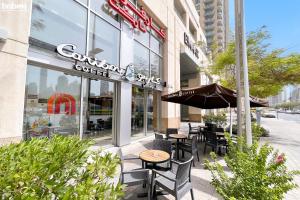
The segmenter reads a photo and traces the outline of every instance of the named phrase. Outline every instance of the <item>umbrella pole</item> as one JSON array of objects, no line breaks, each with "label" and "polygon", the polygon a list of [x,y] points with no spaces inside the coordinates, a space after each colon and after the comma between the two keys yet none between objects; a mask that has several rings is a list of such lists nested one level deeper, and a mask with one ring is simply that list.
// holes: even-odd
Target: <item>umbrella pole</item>
[{"label": "umbrella pole", "polygon": [[232,110],[230,106],[230,105],[229,103],[230,117],[230,136],[232,136]]}]

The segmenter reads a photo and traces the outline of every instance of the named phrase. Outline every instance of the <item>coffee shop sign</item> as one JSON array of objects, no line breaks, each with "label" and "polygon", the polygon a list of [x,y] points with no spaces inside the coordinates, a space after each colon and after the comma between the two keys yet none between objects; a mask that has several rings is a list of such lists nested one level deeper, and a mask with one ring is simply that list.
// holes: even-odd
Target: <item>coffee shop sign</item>
[{"label": "coffee shop sign", "polygon": [[[140,73],[135,73],[135,70],[132,64],[129,65],[124,68],[110,64],[107,63],[106,60],[98,60],[95,58],[84,55],[74,52],[77,48],[76,45],[70,44],[61,44],[57,46],[56,50],[60,55],[65,57],[74,59],[76,62],[74,66],[74,69],[80,71],[100,76],[109,78],[109,72],[113,72],[118,74],[123,78],[128,80],[129,81],[134,81],[141,82],[143,86],[149,86],[158,84],[162,84],[160,78],[150,77],[148,77]],[[77,64],[77,61],[81,62],[85,62],[92,67]]]},{"label": "coffee shop sign", "polygon": [[125,19],[130,22],[133,28],[137,28],[144,33],[147,32],[147,28],[151,29],[157,33],[162,39],[166,39],[166,34],[164,29],[156,27],[153,23],[153,19],[150,17],[148,17],[143,7],[139,9],[138,9],[132,4],[127,0],[108,0],[108,4]]}]

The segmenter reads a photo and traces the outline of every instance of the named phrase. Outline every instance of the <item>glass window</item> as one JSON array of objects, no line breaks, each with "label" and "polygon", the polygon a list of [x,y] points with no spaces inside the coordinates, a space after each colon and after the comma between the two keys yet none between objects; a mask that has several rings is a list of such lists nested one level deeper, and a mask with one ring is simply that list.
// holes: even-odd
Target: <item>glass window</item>
[{"label": "glass window", "polygon": [[114,25],[118,27],[120,27],[120,18],[116,11],[115,11],[108,5],[107,0],[91,0],[90,3],[90,5],[91,9],[97,13],[105,19],[107,20]]},{"label": "glass window", "polygon": [[147,103],[147,134],[152,133],[150,132],[157,131],[158,129],[158,110],[159,110],[158,106],[159,92],[155,91],[148,90]]},{"label": "glass window", "polygon": [[151,50],[152,50],[156,53],[160,55],[162,55],[162,44],[159,40],[152,36],[151,35],[150,46]]},{"label": "glass window", "polygon": [[90,24],[90,31],[89,38],[90,36],[89,52],[89,56],[95,57],[101,60],[105,59],[109,64],[119,65],[119,49],[120,31],[106,22],[100,18],[93,14],[91,15]]},{"label": "glass window", "polygon": [[87,5],[88,0],[75,0],[78,1],[84,4],[85,5]]},{"label": "glass window", "polygon": [[137,30],[134,31],[134,36],[136,40],[140,42],[147,47],[149,47],[149,36],[150,36],[149,32],[145,32],[145,33],[141,31]]},{"label": "glass window", "polygon": [[112,135],[113,109],[114,83],[112,82],[101,80],[98,81],[94,80],[90,80],[90,85],[88,101],[87,129],[84,133],[84,138],[93,138],[97,145],[103,145],[112,144]]},{"label": "glass window", "polygon": [[149,76],[149,49],[146,48],[137,42],[134,42],[134,61],[135,71],[138,73],[140,73],[146,76]]},{"label": "glass window", "polygon": [[85,8],[78,3],[72,0],[50,0],[33,0],[32,14],[31,37],[53,45],[56,45],[64,43],[72,43],[76,45],[78,49],[75,51],[85,54],[86,40],[85,41],[86,34],[87,12]]},{"label": "glass window", "polygon": [[158,77],[158,78],[162,76],[161,75],[160,73],[162,68],[162,59],[156,54],[152,52],[150,54],[151,57],[150,58],[151,75],[151,76]]},{"label": "glass window", "polygon": [[132,121],[131,123],[132,137],[137,138],[141,137],[145,135],[144,130],[144,101],[145,99],[144,94],[144,90],[140,88],[136,87],[132,87]]},{"label": "glass window", "polygon": [[70,135],[79,134],[79,122],[80,100],[80,88],[81,82],[80,77],[68,75],[62,72],[37,67],[29,65],[27,70],[26,89],[25,103],[24,122],[24,139],[29,139],[33,137],[50,137],[52,134],[57,133],[64,135]]}]

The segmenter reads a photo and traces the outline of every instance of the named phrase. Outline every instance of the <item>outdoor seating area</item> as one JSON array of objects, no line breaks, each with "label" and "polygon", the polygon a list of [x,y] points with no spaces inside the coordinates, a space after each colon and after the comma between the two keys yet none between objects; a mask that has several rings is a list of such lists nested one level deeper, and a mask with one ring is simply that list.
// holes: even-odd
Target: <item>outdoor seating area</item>
[{"label": "outdoor seating area", "polygon": [[[125,159],[122,155],[122,170],[124,166],[131,171],[122,171],[122,183],[127,184],[125,199],[194,199],[196,194],[198,199],[203,196],[201,199],[219,199],[213,187],[209,184],[210,180],[210,174],[204,169],[203,162],[203,158],[209,158],[209,150],[217,151],[222,154],[226,152],[226,141],[221,133],[216,131],[217,129],[212,130],[203,124],[193,124],[182,123],[181,129],[167,129],[165,133],[155,133],[155,137],[145,139],[133,145],[130,145],[122,148]],[[123,178],[131,173],[129,181]],[[135,186],[131,187],[134,181]]]}]

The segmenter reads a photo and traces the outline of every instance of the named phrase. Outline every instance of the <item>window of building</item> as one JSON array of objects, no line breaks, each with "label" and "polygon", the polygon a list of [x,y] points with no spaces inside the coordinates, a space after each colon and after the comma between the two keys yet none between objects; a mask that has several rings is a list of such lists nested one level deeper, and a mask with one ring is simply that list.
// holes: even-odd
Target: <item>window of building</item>
[{"label": "window of building", "polygon": [[31,37],[41,41],[55,46],[59,44],[66,43],[74,43],[77,47],[76,51],[85,54],[86,40],[78,38],[86,38],[87,16],[87,9],[82,6],[78,3],[72,0],[53,0],[49,1],[45,0],[33,0],[31,26]]},{"label": "window of building", "polygon": [[94,57],[98,59],[103,60],[105,59],[108,63],[112,64],[119,65],[119,52],[120,36],[120,32],[118,29],[104,21],[104,20],[94,14],[91,14],[90,21],[89,47],[89,53],[88,51],[89,56]]},{"label": "window of building", "polygon": [[93,138],[97,145],[107,145],[112,144],[112,138],[113,134],[112,132],[113,122],[114,114],[113,116],[114,96],[114,83],[112,82],[101,80],[90,80],[89,83],[88,109],[87,120],[87,129],[82,136],[85,138]]},{"label": "window of building", "polygon": [[150,54],[150,64],[151,72],[151,76],[157,77],[161,77],[162,61],[161,57],[158,55],[152,52]]},{"label": "window of building", "polygon": [[135,42],[134,45],[134,59],[133,63],[135,68],[135,71],[138,73],[140,73],[146,76],[149,76],[149,49],[148,49],[142,45],[137,42]]},{"label": "window of building", "polygon": [[153,36],[151,36],[150,41],[150,46],[151,50],[160,55],[162,55],[162,49],[163,45],[162,47],[162,42],[155,37]]},{"label": "window of building", "polygon": [[108,5],[107,0],[90,0],[90,7],[92,11],[93,11],[102,17],[110,23],[118,27],[120,27],[120,17],[117,13],[116,11],[115,11]]},{"label": "window of building", "polygon": [[136,87],[132,87],[132,113],[131,118],[132,116],[131,125],[131,132],[133,139],[137,138],[142,137],[145,135],[144,122],[144,112],[145,98],[145,94],[143,89]]},{"label": "window of building", "polygon": [[80,77],[68,75],[62,72],[52,70],[44,68],[28,65],[27,71],[24,118],[24,139],[28,139],[36,137],[50,137],[54,134],[69,135],[79,135],[80,94],[80,86],[81,82]]}]

